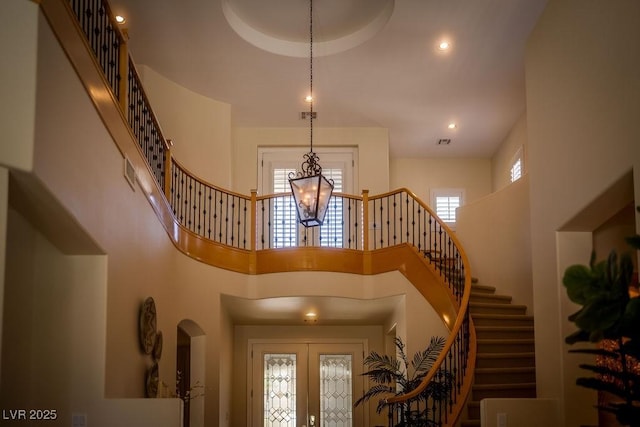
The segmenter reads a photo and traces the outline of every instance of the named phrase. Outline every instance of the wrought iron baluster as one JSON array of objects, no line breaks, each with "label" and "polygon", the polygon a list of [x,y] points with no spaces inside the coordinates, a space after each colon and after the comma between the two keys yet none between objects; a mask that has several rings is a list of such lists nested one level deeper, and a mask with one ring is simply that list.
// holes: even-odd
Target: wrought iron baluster
[{"label": "wrought iron baluster", "polygon": [[[390,198],[388,196],[386,199],[387,204],[386,208],[387,216],[386,224],[387,228],[387,234],[386,247],[390,246],[391,245],[390,234],[390,213],[389,202]],[[394,228],[395,226],[395,220],[394,222]]]},{"label": "wrought iron baluster", "polygon": [[375,219],[376,217],[376,199],[374,199],[373,202],[373,208],[372,212],[373,222],[373,239],[374,251],[377,247],[377,224]]}]

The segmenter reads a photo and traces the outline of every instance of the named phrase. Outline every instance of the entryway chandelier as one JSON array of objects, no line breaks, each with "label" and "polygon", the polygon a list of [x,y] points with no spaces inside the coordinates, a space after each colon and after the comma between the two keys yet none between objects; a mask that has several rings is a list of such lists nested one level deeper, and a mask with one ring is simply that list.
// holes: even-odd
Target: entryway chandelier
[{"label": "entryway chandelier", "polygon": [[313,0],[309,0],[309,33],[310,37],[309,94],[307,98],[309,105],[310,141],[310,151],[303,156],[304,160],[299,171],[289,173],[289,181],[295,202],[299,222],[306,227],[322,226],[334,186],[334,181],[322,175],[322,168],[319,163],[319,158],[313,149],[313,122],[314,118],[313,101]]}]

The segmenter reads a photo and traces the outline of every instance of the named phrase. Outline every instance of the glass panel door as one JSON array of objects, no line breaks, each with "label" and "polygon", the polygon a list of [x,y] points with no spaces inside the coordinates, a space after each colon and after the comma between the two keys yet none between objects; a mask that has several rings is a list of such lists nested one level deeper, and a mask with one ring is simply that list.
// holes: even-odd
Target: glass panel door
[{"label": "glass panel door", "polygon": [[249,420],[251,426],[278,427],[299,427],[306,425],[307,407],[307,392],[308,350],[306,344],[258,343],[252,345],[252,370],[253,374],[252,387],[252,400],[251,417],[254,421]]},{"label": "glass panel door", "polygon": [[251,419],[248,425],[270,427],[351,427],[365,425],[363,406],[353,408],[354,396],[360,396],[364,391],[364,380],[361,375],[363,366],[363,343],[322,344],[288,343],[254,343],[252,347],[252,386]]},{"label": "glass panel door", "polygon": [[354,409],[353,402],[364,393],[362,371],[363,373],[363,343],[343,343],[339,344],[309,344],[309,415],[317,418],[316,426],[329,427],[351,427],[364,425],[363,410],[362,405]]}]

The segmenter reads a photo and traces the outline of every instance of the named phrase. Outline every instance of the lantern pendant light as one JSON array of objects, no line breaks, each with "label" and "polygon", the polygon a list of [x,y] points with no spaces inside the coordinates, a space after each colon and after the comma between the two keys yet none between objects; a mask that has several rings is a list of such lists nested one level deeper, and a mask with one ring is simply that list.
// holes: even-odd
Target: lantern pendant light
[{"label": "lantern pendant light", "polygon": [[309,104],[310,138],[310,151],[302,157],[304,158],[300,171],[289,174],[289,181],[295,202],[299,222],[306,227],[312,227],[322,225],[327,211],[334,186],[334,182],[322,175],[322,169],[319,163],[319,158],[313,149],[313,121],[314,117],[313,106],[313,0],[309,0],[310,65],[310,87],[308,100]]}]

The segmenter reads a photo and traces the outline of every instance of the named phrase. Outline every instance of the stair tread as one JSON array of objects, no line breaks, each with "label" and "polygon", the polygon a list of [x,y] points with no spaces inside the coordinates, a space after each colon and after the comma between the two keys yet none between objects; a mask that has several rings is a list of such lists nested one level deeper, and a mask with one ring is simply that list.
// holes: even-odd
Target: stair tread
[{"label": "stair tread", "polygon": [[472,289],[470,295],[472,297],[476,296],[484,298],[501,299],[505,299],[511,300],[512,298],[511,296],[499,294],[490,294],[483,292],[474,292],[474,286],[472,286]]},{"label": "stair tread", "polygon": [[514,373],[531,372],[535,372],[535,367],[500,367],[496,368],[476,368],[475,371],[481,373],[485,374],[496,373]]},{"label": "stair tread", "polygon": [[471,388],[478,390],[490,390],[511,389],[525,389],[536,388],[536,383],[508,383],[506,384],[474,384]]},{"label": "stair tread", "polygon": [[509,352],[507,353],[478,353],[476,357],[479,358],[497,359],[504,358],[531,358],[535,357],[535,352],[527,352],[515,353]]},{"label": "stair tread", "polygon": [[472,288],[471,286],[472,291],[475,290],[480,291],[491,292],[495,292],[496,288],[492,286],[485,285],[479,284],[472,279]]},{"label": "stair tread", "polygon": [[494,314],[481,313],[477,314],[472,314],[471,318],[486,319],[505,319],[503,320],[518,318],[520,319],[531,320],[533,321],[533,316],[529,315],[519,314]]},{"label": "stair tread", "polygon": [[505,304],[499,303],[477,302],[469,302],[469,306],[472,307],[484,307],[488,308],[490,307],[494,307],[502,309],[507,307],[509,308],[518,309],[522,309],[522,308],[526,309],[527,307],[526,305],[518,304]]},{"label": "stair tread", "polygon": [[484,326],[475,326],[475,330],[486,331],[519,331],[528,332],[534,330],[534,326],[488,326],[490,325]]},{"label": "stair tread", "polygon": [[534,343],[536,339],[530,338],[500,338],[496,339],[478,338],[476,343],[490,344],[488,343],[494,344],[505,343],[503,344],[526,343]]},{"label": "stair tread", "polygon": [[486,302],[504,304],[511,304],[512,298],[508,296],[500,295],[485,293],[471,292],[470,297],[470,302]]}]

